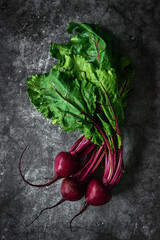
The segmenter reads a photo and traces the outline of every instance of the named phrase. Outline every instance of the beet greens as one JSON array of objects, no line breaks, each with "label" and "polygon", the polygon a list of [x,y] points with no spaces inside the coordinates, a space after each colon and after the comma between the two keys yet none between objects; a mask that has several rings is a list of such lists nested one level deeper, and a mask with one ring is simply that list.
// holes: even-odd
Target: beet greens
[{"label": "beet greens", "polygon": [[[50,185],[60,178],[65,178],[62,183],[61,187],[62,199],[55,205],[42,210],[36,219],[39,217],[44,210],[53,208],[61,204],[66,200],[71,201],[76,201],[80,199],[85,195],[86,200],[80,212],[73,217],[70,223],[70,228],[73,219],[79,215],[87,209],[89,205],[98,206],[107,203],[111,198],[111,191],[119,182],[124,172],[123,157],[123,147],[120,129],[123,124],[124,118],[124,108],[126,105],[126,96],[130,87],[130,83],[133,76],[133,70],[128,57],[117,54],[114,57],[114,50],[112,53],[112,41],[109,35],[103,32],[97,25],[89,24],[81,24],[70,22],[67,31],[70,34],[76,33],[67,44],[61,44],[51,43],[50,51],[51,56],[59,60],[57,65],[52,68],[49,73],[38,75],[37,74],[27,79],[26,83],[28,87],[27,91],[31,101],[40,113],[41,113],[47,118],[52,119],[52,124],[60,124],[62,130],[66,132],[71,132],[78,129],[83,135],[72,145],[67,153],[62,152],[57,155],[54,162],[54,168],[55,176],[47,183],[38,185],[30,183],[24,178],[21,168],[21,161],[26,148],[21,155],[19,163],[19,169],[21,176],[26,183],[34,187],[44,187]],[[103,169],[103,173],[98,179],[95,172],[99,169]]]}]

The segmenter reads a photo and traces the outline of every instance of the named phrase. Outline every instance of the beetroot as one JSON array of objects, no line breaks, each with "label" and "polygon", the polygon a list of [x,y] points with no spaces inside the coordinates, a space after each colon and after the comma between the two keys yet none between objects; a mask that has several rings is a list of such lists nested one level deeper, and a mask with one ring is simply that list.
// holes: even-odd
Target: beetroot
[{"label": "beetroot", "polygon": [[67,200],[70,201],[76,201],[81,199],[84,195],[84,191],[82,185],[75,179],[71,177],[68,177],[63,180],[61,184],[61,189],[62,199],[56,204],[50,207],[49,207],[42,209],[38,216],[29,224],[27,226],[31,225],[45,210],[48,210],[53,208],[59,205],[65,201]]},{"label": "beetroot", "polygon": [[81,199],[84,195],[84,191],[82,186],[76,179],[69,177],[67,178],[62,181],[61,188],[61,193],[64,199],[70,201],[76,201]]},{"label": "beetroot", "polygon": [[51,43],[50,52],[52,57],[56,58],[59,61],[57,66],[51,68],[49,73],[37,74],[27,79],[26,83],[28,87],[27,91],[31,101],[36,108],[40,112],[47,118],[52,119],[53,124],[59,124],[62,130],[69,132],[77,130],[84,134],[70,148],[68,152],[61,152],[55,157],[54,168],[55,176],[46,183],[38,185],[28,182],[22,174],[21,167],[21,163],[22,157],[27,147],[26,147],[21,156],[19,162],[19,169],[22,179],[31,186],[38,187],[43,187],[48,186],[61,178],[65,178],[61,185],[61,189],[62,199],[54,206],[43,209],[39,215],[45,210],[53,208],[65,201],[76,201],[82,198],[85,192],[85,202],[80,212],[71,219],[70,226],[74,218],[86,210],[90,205],[95,206],[100,206],[109,202],[112,196],[111,191],[119,182],[124,172],[123,155],[123,143],[120,128],[123,124],[124,120],[124,108],[126,105],[126,95],[130,89],[130,84],[134,72],[130,62],[129,58],[113,51],[111,45],[110,36],[102,31],[97,25],[84,23],[82,24],[70,22],[66,31],[70,34],[77,34],[65,44]]},{"label": "beetroot", "polygon": [[86,202],[91,205],[96,206],[104,205],[105,204],[110,201],[112,196],[111,193],[99,179],[92,179],[89,183],[87,189],[86,198]]},{"label": "beetroot", "polygon": [[58,178],[62,178],[67,177],[71,175],[72,175],[77,172],[79,166],[78,165],[78,161],[76,161],[76,160],[73,155],[72,155],[68,152],[60,152],[56,157],[54,163],[54,170],[57,177]]},{"label": "beetroot", "polygon": [[25,179],[22,173],[21,166],[21,162],[23,155],[26,150],[28,146],[28,144],[23,151],[20,158],[19,163],[19,171],[21,176],[24,181],[25,182],[31,186],[36,187],[43,187],[48,186],[55,182],[56,181],[61,178],[68,177],[76,173],[79,167],[78,161],[75,158],[71,153],[67,152],[60,152],[56,157],[54,163],[54,167],[55,175],[48,183],[36,185],[31,183]]},{"label": "beetroot", "polygon": [[87,186],[86,196],[85,194],[86,201],[84,203],[82,208],[79,213],[74,216],[71,220],[70,223],[70,228],[72,232],[72,227],[71,225],[73,220],[78,216],[84,212],[90,205],[94,206],[98,206],[103,205],[110,201],[112,196],[110,191],[107,188],[100,180],[95,178],[95,179],[90,180],[90,181]]}]

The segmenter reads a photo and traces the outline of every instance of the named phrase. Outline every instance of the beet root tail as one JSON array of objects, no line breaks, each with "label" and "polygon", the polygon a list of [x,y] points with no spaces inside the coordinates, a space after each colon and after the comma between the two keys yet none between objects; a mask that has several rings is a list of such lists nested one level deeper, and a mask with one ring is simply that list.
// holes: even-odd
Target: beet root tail
[{"label": "beet root tail", "polygon": [[31,186],[36,187],[44,187],[49,186],[55,182],[59,179],[57,176],[54,176],[48,183],[42,184],[38,184],[40,185],[36,184],[33,184],[26,180],[22,173],[21,166],[21,164],[22,158],[28,146],[28,144],[23,151],[20,157],[19,162],[19,171],[22,178],[24,182]]},{"label": "beet root tail", "polygon": [[82,207],[79,213],[78,213],[71,219],[70,224],[70,229],[72,232],[72,223],[75,218],[80,215],[88,208],[90,204],[89,204],[86,202],[85,201],[82,205]]},{"label": "beet root tail", "polygon": [[47,208],[42,209],[38,216],[31,222],[25,226],[29,226],[35,222],[45,210],[48,210],[58,206],[59,205],[65,201],[66,201],[63,197],[58,203],[50,207],[45,207]]}]

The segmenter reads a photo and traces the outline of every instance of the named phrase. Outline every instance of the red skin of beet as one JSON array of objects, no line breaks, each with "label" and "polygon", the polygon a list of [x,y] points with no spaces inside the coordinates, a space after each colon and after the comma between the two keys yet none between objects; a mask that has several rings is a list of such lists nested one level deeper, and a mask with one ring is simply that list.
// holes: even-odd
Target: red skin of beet
[{"label": "red skin of beet", "polygon": [[25,179],[22,173],[21,166],[21,162],[23,155],[26,150],[28,146],[28,144],[23,151],[20,158],[19,163],[19,171],[21,176],[24,181],[25,182],[31,186],[36,187],[44,187],[49,186],[58,180],[58,179],[68,177],[71,175],[75,174],[78,170],[79,168],[79,164],[77,160],[77,159],[68,152],[60,152],[56,157],[54,163],[55,176],[47,183],[43,184],[38,184],[40,185],[30,183],[30,182]]},{"label": "red skin of beet", "polygon": [[62,181],[61,188],[61,193],[64,199],[70,201],[76,201],[81,199],[84,195],[83,187],[82,186],[76,179],[69,177],[67,178],[66,178]]},{"label": "red skin of beet", "polygon": [[110,191],[107,188],[100,180],[96,178],[95,180],[95,178],[91,180],[90,181],[87,186],[86,196],[85,194],[85,196],[86,200],[83,205],[79,213],[78,213],[71,219],[70,224],[70,228],[72,232],[72,226],[71,226],[74,219],[78,216],[82,214],[90,205],[94,206],[98,206],[103,205],[110,201],[112,196]]},{"label": "red skin of beet", "polygon": [[110,191],[108,190],[107,189],[102,182],[98,179],[92,179],[88,184],[86,195],[86,202],[91,205],[94,206],[98,206],[103,205],[110,201],[112,196]]},{"label": "red skin of beet", "polygon": [[56,157],[54,163],[54,169],[57,177],[59,178],[63,178],[71,175],[77,172],[79,167],[79,165],[77,161],[75,159],[70,153],[66,152],[60,152]]}]

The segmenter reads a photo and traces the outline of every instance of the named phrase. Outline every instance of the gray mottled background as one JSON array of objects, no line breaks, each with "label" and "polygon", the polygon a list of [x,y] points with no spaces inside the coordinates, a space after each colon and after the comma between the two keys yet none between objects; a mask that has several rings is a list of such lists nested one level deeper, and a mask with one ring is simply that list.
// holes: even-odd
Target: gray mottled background
[{"label": "gray mottled background", "polygon": [[[0,0],[0,140],[0,240],[6,240],[37,240],[73,240],[108,240],[112,239],[117,240],[142,240],[147,239],[156,240],[160,239],[160,149],[160,9],[160,1],[156,0],[115,0],[111,1],[101,0],[67,0],[50,0],[46,1],[40,0]],[[114,191],[112,201],[101,207],[91,207],[81,216],[76,219],[73,224],[73,233],[69,229],[69,220],[79,209],[83,200],[73,203],[67,202],[51,211],[46,211],[32,226],[24,227],[27,223],[31,221],[42,208],[56,203],[60,198],[60,181],[47,188],[39,189],[30,187],[23,182],[18,171],[18,160],[26,144],[30,146],[23,159],[23,170],[27,179],[43,181],[42,176],[52,176],[53,160],[56,154],[62,150],[68,150],[71,144],[81,135],[77,132],[68,135],[60,130],[60,126],[53,126],[50,121],[43,118],[31,104],[26,93],[25,79],[33,74],[48,71],[57,62],[49,56],[49,45],[51,41],[65,44],[69,37],[65,30],[69,21],[97,23],[105,30],[109,30],[114,37],[117,49],[129,55],[136,69],[136,73],[126,112],[126,121],[123,129],[125,173],[121,181]]]}]

